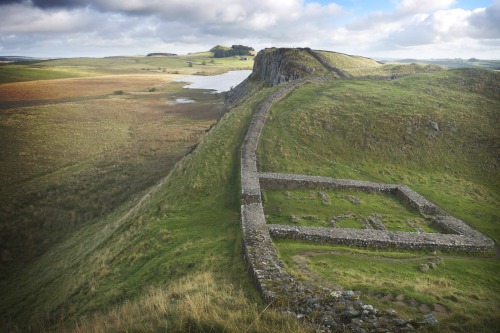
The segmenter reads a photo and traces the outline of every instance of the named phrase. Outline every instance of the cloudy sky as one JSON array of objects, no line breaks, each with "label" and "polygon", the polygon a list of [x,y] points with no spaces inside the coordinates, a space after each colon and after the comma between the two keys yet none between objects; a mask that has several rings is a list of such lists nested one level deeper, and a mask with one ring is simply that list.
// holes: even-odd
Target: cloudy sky
[{"label": "cloudy sky", "polygon": [[9,0],[0,0],[0,55],[16,55],[46,57],[100,56],[145,54],[152,52],[170,52],[182,54],[207,50],[218,44],[240,44],[252,46],[257,50],[270,46],[293,47],[310,47],[372,57],[399,58],[437,58],[448,57],[500,59],[500,0],[260,0]]}]

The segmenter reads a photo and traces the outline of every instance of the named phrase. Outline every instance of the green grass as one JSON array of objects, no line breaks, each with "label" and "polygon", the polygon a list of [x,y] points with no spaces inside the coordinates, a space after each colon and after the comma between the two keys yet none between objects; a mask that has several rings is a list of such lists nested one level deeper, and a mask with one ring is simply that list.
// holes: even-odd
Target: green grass
[{"label": "green grass", "polygon": [[[424,272],[419,271],[419,265],[428,263],[435,258],[435,254],[424,253],[368,251],[352,249],[336,246],[324,246],[293,242],[286,240],[275,241],[281,257],[290,271],[302,279],[319,278],[319,284],[341,286],[345,289],[361,290],[364,294],[363,300],[381,309],[395,308],[402,317],[414,317],[420,314],[419,305],[425,304],[432,309],[434,304],[442,304],[448,312],[444,315],[438,314],[439,325],[430,331],[449,332],[496,332],[500,321],[498,310],[500,299],[499,287],[500,283],[500,261],[467,257],[456,257],[439,254],[443,261],[437,268]],[[407,305],[402,305],[395,300],[384,300],[378,297],[389,295],[403,295]],[[314,273],[306,273],[296,265],[296,257],[306,258],[308,270]],[[416,301],[418,306],[409,306],[410,299]]]},{"label": "green grass", "polygon": [[[213,53],[207,52],[176,56],[158,57],[132,56],[128,57],[123,56],[102,58],[73,58],[38,61],[20,64],[12,64],[0,65],[0,83],[40,80],[88,76],[149,73],[164,74],[185,74],[208,75],[221,74],[231,70],[252,69],[253,65],[253,56],[248,56],[249,60],[243,62],[239,57],[213,58]],[[188,61],[192,62],[192,67],[188,67]]]},{"label": "green grass", "polygon": [[[389,81],[378,81],[354,79],[304,85],[272,108],[258,148],[260,171],[316,175],[405,184],[496,241],[500,240],[498,203],[500,199],[499,143],[500,75],[490,71],[463,69],[441,72],[416,74]],[[364,301],[382,309],[396,308],[403,317],[414,317],[422,313],[417,307],[424,304],[432,309],[435,303],[448,309],[445,314],[438,314],[439,326],[428,330],[443,332],[495,332],[500,322],[498,314],[500,261],[496,258],[458,257],[443,255],[444,263],[434,270],[420,272],[419,265],[429,262],[435,254],[415,252],[384,252],[352,249],[284,240],[275,240],[278,250],[288,268],[299,278],[314,281],[320,285],[365,291]],[[300,218],[300,214],[317,216],[322,223],[335,204],[330,194],[330,205],[323,205],[316,192],[301,191],[296,200],[280,191],[266,192],[266,205],[272,206],[266,212],[274,222],[291,224],[289,215],[297,215],[296,223],[311,225],[311,218]],[[349,215],[339,227],[360,227],[359,221]],[[401,305],[394,299],[399,294],[408,302],[417,302],[418,306]],[[392,229],[407,231],[404,226],[393,219]],[[386,295],[393,300],[383,300]]]},{"label": "green grass", "polygon": [[[134,196],[155,184],[182,158],[188,147],[197,143],[209,127],[216,122],[222,103],[222,95],[206,94],[199,90],[182,89],[182,83],[169,83],[154,93],[117,96],[112,95],[90,99],[65,101],[37,106],[7,108],[0,112],[0,178],[2,185],[0,193],[0,236],[4,258],[0,264],[0,277],[9,274],[11,264],[18,265],[28,259],[38,256],[55,243],[85,224],[107,215],[123,203],[131,201]],[[199,103],[172,105],[167,103],[181,96],[194,99]],[[139,84],[136,88],[141,92],[148,88]]]},{"label": "green grass", "polygon": [[89,74],[81,70],[68,70],[60,68],[40,68],[32,67],[29,65],[0,65],[0,84],[3,83],[27,81],[38,80],[45,80],[89,76]]},{"label": "green grass", "polygon": [[[500,199],[500,170],[497,157],[499,144],[500,76],[494,72],[471,70],[454,70],[435,73],[413,75],[390,81],[348,80],[309,84],[298,89],[290,96],[274,106],[271,111],[259,145],[259,162],[261,171],[305,174],[406,184],[442,207],[449,212],[498,241],[500,236],[498,203]],[[432,128],[431,121],[439,125],[439,133]]]},{"label": "green grass", "polygon": [[[210,314],[190,315],[185,312],[182,321],[175,307],[170,308],[168,320],[180,330],[189,328],[194,331],[212,328],[219,330],[223,329],[259,331],[301,331],[300,325],[270,310],[263,311],[265,305],[256,307],[259,297],[248,279],[241,255],[241,231],[239,215],[239,150],[252,110],[273,89],[266,89],[252,96],[244,105],[227,113],[207,135],[194,152],[183,159],[158,189],[139,201],[140,194],[134,201],[139,203],[138,208],[131,210],[127,202],[114,213],[81,228],[34,261],[12,273],[12,278],[0,282],[3,297],[0,306],[3,329],[17,327],[24,330],[29,324],[47,330],[65,326],[74,329],[102,326],[105,317],[110,316],[123,323],[145,303],[157,302],[143,295],[149,290],[163,290],[164,286],[192,280],[193,293],[200,302],[198,310],[213,309]],[[139,323],[146,322],[155,330],[165,327],[165,318],[153,312],[142,313]],[[219,291],[204,293],[203,284],[197,284],[201,273],[213,280]],[[180,287],[173,286],[170,291],[176,292]],[[214,301],[221,305],[210,306]],[[116,327],[122,326],[115,320]],[[240,304],[236,310],[233,304]]]},{"label": "green grass", "polygon": [[410,59],[408,60],[402,60],[397,63],[410,63],[429,64],[433,64],[450,68],[478,68],[494,70],[500,70],[500,60],[483,60],[471,61],[464,59],[442,59],[424,60]]},{"label": "green grass", "polygon": [[[157,187],[136,189],[114,208],[80,227],[77,232],[67,232],[64,238],[21,267],[13,267],[1,281],[0,330],[77,331],[224,331],[285,332],[306,330],[292,317],[274,312],[264,304],[248,278],[241,255],[239,153],[252,111],[276,88],[257,90],[241,105],[227,113],[204,138],[195,151],[178,162],[168,177],[160,180],[161,176],[147,184],[159,183]],[[462,139],[481,133],[485,139],[495,138],[497,105],[495,80],[486,83],[472,72],[452,72],[410,77],[389,82],[349,80],[303,86],[274,107],[259,148],[261,169],[406,183],[495,238],[498,195],[487,141],[471,142]],[[494,310],[498,308],[498,262],[462,258],[449,270],[454,258],[445,258],[445,263],[419,281],[418,286],[434,285],[431,275],[442,270],[445,292],[461,301],[452,318],[467,327],[489,328],[495,323]],[[97,75],[113,73],[133,73],[173,71],[188,73],[228,70],[230,64],[247,66],[251,63],[235,59],[215,60],[215,64],[202,65],[208,54],[189,55],[194,63],[192,68],[186,67],[186,58],[143,58],[123,57],[99,59],[64,59],[36,64],[67,70],[87,71]],[[413,262],[407,265],[405,260],[427,256],[420,253],[377,253],[350,250],[363,260],[357,268],[351,253],[339,259],[347,272],[376,267],[380,256],[401,260],[402,266],[380,272],[370,288],[405,292],[423,302],[444,301],[424,290],[411,291],[403,281],[398,285],[392,280],[401,272],[415,279],[420,278]],[[159,130],[162,126],[128,127],[131,137],[140,138],[144,134],[151,145],[131,147],[131,156],[117,156],[131,158],[129,179],[143,183],[131,173],[154,170],[154,164],[144,163],[146,155],[155,153],[159,141],[162,147],[169,137],[156,141],[147,136],[151,128]],[[86,171],[105,181],[94,189],[96,197],[109,186],[108,181],[128,187],[128,181],[109,162],[100,174]],[[329,252],[333,248],[280,241],[277,245],[286,263],[292,267],[289,254],[317,248]],[[410,127],[415,138],[413,160],[400,156],[400,145],[407,120],[414,120]],[[454,123],[443,127],[441,136],[429,135],[428,120],[438,119],[440,126],[447,115],[439,111],[444,108],[452,113]],[[445,152],[458,147],[430,145],[448,136],[462,144],[466,157]],[[145,95],[141,102],[155,110],[160,104],[148,105],[157,95]],[[188,112],[189,116],[177,122],[190,125],[197,115]],[[323,258],[324,274],[335,265]],[[358,221],[345,219],[343,227],[355,227]],[[36,121],[37,117],[26,111],[24,121]],[[346,277],[346,287],[353,285],[368,291],[362,284],[353,284]],[[475,296],[470,292],[472,279],[477,280]],[[83,189],[91,191],[94,180],[90,178]],[[57,198],[66,192],[56,188],[52,194]],[[126,105],[129,95],[115,97]],[[469,314],[475,315],[485,323],[479,324]],[[453,293],[462,288],[465,295]],[[181,114],[187,110],[180,108],[175,113]],[[442,164],[454,167],[451,171]],[[429,151],[438,155],[431,158]],[[89,167],[84,163],[77,167]],[[455,327],[449,323],[446,329]]]},{"label": "green grass", "polygon": [[361,229],[365,228],[365,220],[375,218],[384,224],[386,229],[392,231],[405,231],[414,232],[419,231],[414,225],[418,225],[422,231],[435,232],[434,228],[416,211],[407,206],[394,195],[375,193],[367,193],[356,191],[329,190],[320,192],[305,190],[284,191],[280,190],[265,190],[265,207],[266,223],[277,224],[328,227],[334,227],[330,219],[335,218],[335,226],[342,228],[352,228]]}]

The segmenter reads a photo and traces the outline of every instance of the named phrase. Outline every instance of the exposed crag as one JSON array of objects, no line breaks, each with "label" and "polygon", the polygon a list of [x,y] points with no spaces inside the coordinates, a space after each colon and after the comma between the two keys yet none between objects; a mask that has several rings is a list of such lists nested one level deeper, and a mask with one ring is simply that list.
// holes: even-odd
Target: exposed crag
[{"label": "exposed crag", "polygon": [[226,102],[229,106],[233,106],[244,99],[255,86],[274,86],[297,79],[315,76],[322,76],[328,74],[329,70],[309,53],[305,49],[291,48],[268,48],[260,51],[254,59],[254,65],[252,75],[229,92]]},{"label": "exposed crag", "polygon": [[311,61],[309,54],[300,49],[294,49],[281,48],[277,49],[266,49],[258,53],[255,60],[253,72],[250,78],[265,81],[269,86],[273,86],[304,77],[310,76],[316,72],[318,66],[313,61],[313,66],[308,65]]},{"label": "exposed crag", "polygon": [[309,48],[268,48],[260,51],[254,59],[254,65],[252,74],[244,81],[229,92],[226,102],[230,107],[235,105],[248,95],[255,86],[275,86],[284,83],[303,78],[321,77],[334,78],[347,78],[351,76],[344,68],[340,68],[336,63],[331,63],[333,59],[338,58],[356,68],[362,68],[367,67],[366,60],[361,58],[333,52],[320,51],[315,51]]}]

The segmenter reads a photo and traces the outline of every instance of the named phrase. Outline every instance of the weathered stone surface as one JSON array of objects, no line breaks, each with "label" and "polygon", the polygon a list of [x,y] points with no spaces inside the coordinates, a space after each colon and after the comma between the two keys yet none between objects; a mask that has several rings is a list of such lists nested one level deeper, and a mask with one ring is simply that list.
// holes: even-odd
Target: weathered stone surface
[{"label": "weathered stone surface", "polygon": [[419,267],[419,270],[423,272],[429,271],[430,268],[429,265],[425,264],[421,264]]},{"label": "weathered stone surface", "polygon": [[368,248],[388,248],[418,250],[449,250],[473,253],[487,253],[492,251],[492,244],[486,243],[485,245],[481,240],[468,238],[461,235],[452,235],[434,234],[414,232],[402,232],[365,229],[329,228],[277,225],[269,225],[269,231],[273,238],[289,239],[293,239],[326,244],[340,244]]}]

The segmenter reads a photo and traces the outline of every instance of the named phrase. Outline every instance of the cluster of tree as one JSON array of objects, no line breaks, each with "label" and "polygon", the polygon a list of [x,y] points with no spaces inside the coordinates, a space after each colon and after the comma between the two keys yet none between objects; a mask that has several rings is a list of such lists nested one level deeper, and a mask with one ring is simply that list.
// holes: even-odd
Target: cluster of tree
[{"label": "cluster of tree", "polygon": [[150,53],[146,55],[149,57],[150,56],[175,56],[178,54],[170,53]]},{"label": "cluster of tree", "polygon": [[211,49],[210,51],[214,53],[214,58],[220,58],[236,56],[240,56],[251,55],[254,50],[252,47],[250,47],[242,45],[232,45],[231,48],[226,47],[222,46],[217,46]]}]

